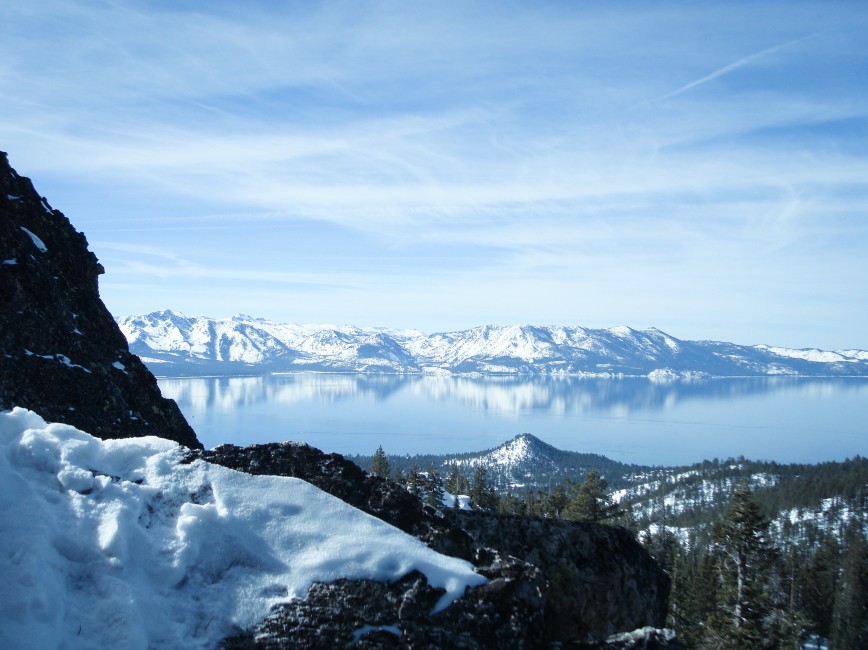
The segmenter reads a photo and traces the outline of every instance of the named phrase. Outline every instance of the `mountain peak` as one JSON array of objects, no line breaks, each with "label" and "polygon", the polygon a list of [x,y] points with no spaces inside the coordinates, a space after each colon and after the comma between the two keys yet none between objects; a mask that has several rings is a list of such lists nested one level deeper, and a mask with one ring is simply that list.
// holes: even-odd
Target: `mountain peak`
[{"label": "mountain peak", "polygon": [[532,460],[536,461],[551,462],[554,454],[558,454],[558,450],[530,433],[521,433],[493,450],[487,454],[490,463],[509,467],[518,465]]}]

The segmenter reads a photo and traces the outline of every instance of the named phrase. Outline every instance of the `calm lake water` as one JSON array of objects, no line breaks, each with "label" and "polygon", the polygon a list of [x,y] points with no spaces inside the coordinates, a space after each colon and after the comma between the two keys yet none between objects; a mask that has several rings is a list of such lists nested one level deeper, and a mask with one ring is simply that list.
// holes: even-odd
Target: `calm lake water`
[{"label": "calm lake water", "polygon": [[525,431],[559,448],[601,454],[623,462],[662,465],[688,464],[708,458],[744,457],[788,462],[821,462],[868,454],[868,379],[761,378],[712,380],[658,384],[643,378],[622,379],[378,376],[346,374],[290,374],[241,377],[162,378],[158,381],[165,396],[176,400],[206,448],[227,442],[239,445],[288,440],[306,442],[323,450],[347,454],[371,454],[379,444],[389,453],[403,454],[478,451],[491,448]]}]

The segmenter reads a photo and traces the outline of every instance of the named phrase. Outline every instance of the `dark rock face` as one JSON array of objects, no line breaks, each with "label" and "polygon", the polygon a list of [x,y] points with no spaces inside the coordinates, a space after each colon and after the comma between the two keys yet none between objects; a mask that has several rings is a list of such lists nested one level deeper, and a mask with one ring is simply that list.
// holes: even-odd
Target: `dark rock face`
[{"label": "dark rock face", "polygon": [[414,571],[393,584],[364,580],[340,580],[330,584],[318,583],[312,586],[306,598],[275,607],[271,615],[250,634],[227,640],[224,649],[341,648],[349,646],[363,648],[537,648],[543,634],[538,575],[523,576],[519,579],[506,580],[497,569],[479,571],[493,578],[491,582],[467,593],[444,610],[432,613],[443,591],[429,586],[423,574]]},{"label": "dark rock face", "polygon": [[6,153],[0,152],[0,408],[19,406],[31,409],[49,421],[68,423],[103,439],[155,435],[174,440],[189,447],[202,447],[175,403],[161,396],[155,378],[128,349],[127,341],[99,297],[97,277],[105,271],[88,248],[84,235],[76,231],[62,212],[53,209],[38,195],[29,179],[19,176],[9,165]]},{"label": "dark rock face", "polygon": [[626,529],[589,523],[455,510],[444,511],[447,521],[467,532],[482,546],[492,546],[502,553],[522,560],[541,569],[550,586],[545,595],[545,627],[547,640],[592,643],[616,634],[648,626],[660,628],[665,622],[670,583],[668,577]]},{"label": "dark rock face", "polygon": [[250,633],[227,641],[227,648],[250,648],[343,647],[352,642],[359,647],[549,648],[568,643],[569,647],[614,648],[678,647],[669,639],[653,632],[624,640],[607,642],[609,636],[646,627],[659,628],[664,624],[669,586],[666,575],[627,530],[607,526],[446,509],[441,513],[424,505],[400,486],[381,478],[370,476],[338,454],[326,454],[304,444],[285,443],[239,447],[224,445],[213,450],[192,452],[191,456],[250,473],[295,476],[419,538],[438,551],[471,561],[490,582],[469,592],[441,613],[430,613],[441,593],[426,584],[423,576],[412,574],[391,585],[369,581],[346,581],[314,585],[307,598],[280,605]]}]

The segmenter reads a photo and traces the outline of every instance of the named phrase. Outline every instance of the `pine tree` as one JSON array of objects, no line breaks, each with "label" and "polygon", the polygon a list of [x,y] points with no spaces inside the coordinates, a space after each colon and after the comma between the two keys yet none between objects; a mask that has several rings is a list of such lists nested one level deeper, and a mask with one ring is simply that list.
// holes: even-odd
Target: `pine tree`
[{"label": "pine tree", "polygon": [[448,475],[444,487],[450,493],[456,496],[461,493],[463,484],[465,480],[460,471],[457,464],[451,463]]},{"label": "pine tree", "polygon": [[760,512],[746,483],[741,483],[733,492],[729,507],[723,520],[716,525],[714,532],[714,550],[717,562],[719,591],[717,606],[709,621],[708,632],[704,641],[705,647],[724,648],[762,648],[776,646],[770,639],[767,619],[772,613],[772,595],[767,588],[771,565],[775,558],[776,552],[769,539],[767,522]]},{"label": "pine tree", "polygon": [[566,519],[577,521],[601,522],[619,516],[621,512],[617,505],[613,503],[608,491],[608,483],[595,468],[586,473],[585,481],[572,489],[570,496],[563,510],[562,516]]},{"label": "pine tree", "polygon": [[443,482],[433,465],[434,464],[430,464],[426,474],[425,491],[425,503],[439,509],[443,504],[444,493]]},{"label": "pine tree", "polygon": [[712,557],[706,547],[696,545],[694,540],[689,540],[687,549],[682,549],[676,554],[670,575],[672,582],[670,597],[668,624],[676,630],[680,639],[690,648],[700,647],[705,631],[704,623],[711,613],[716,597],[716,572]]},{"label": "pine tree", "polygon": [[414,462],[407,471],[405,482],[405,486],[408,491],[415,496],[420,496],[422,493],[422,479],[418,465]]},{"label": "pine tree", "polygon": [[382,447],[379,445],[372,459],[369,471],[371,475],[388,478],[390,474],[390,466]]},{"label": "pine tree", "polygon": [[478,466],[474,472],[474,476],[470,484],[469,495],[471,499],[471,505],[477,508],[488,510],[494,509],[497,504],[497,500],[493,490],[487,483],[487,471],[483,466]]},{"label": "pine tree", "polygon": [[824,638],[830,638],[832,626],[832,608],[829,604],[835,602],[839,572],[840,545],[833,536],[826,536],[809,560],[800,568],[796,577],[796,587],[798,594],[798,605],[807,617],[809,629]]},{"label": "pine tree", "polygon": [[568,482],[564,481],[556,485],[549,494],[544,497],[541,504],[544,515],[551,517],[561,517],[568,502],[567,489]]},{"label": "pine tree", "polygon": [[831,643],[833,648],[860,649],[868,648],[868,542],[860,525],[851,523],[845,539],[845,545],[841,560],[841,573],[832,613]]}]

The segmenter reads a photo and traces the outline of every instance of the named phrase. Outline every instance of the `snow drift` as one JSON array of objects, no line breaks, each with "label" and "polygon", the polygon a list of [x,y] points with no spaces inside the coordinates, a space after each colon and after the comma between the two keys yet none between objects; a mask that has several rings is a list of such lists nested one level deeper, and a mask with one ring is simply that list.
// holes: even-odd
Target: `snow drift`
[{"label": "snow drift", "polygon": [[469,563],[435,553],[423,543],[300,480],[285,477],[253,476],[200,461],[183,465],[184,447],[157,437],[102,441],[65,424],[48,424],[32,411],[19,408],[0,413],[0,624],[0,648],[211,648],[221,639],[261,620],[275,603],[304,597],[313,581],[329,582],[339,578],[368,578],[392,582],[415,568],[425,574],[430,584],[447,590],[437,607],[445,607],[468,588],[485,582]]}]

